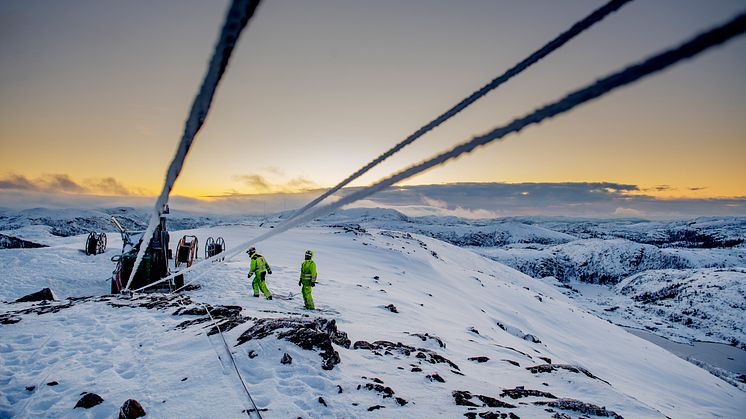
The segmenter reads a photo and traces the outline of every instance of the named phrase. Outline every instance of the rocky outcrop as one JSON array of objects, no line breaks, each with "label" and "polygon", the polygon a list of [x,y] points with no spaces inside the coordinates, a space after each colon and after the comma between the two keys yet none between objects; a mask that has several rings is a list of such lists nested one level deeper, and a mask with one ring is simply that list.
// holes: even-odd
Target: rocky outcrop
[{"label": "rocky outcrop", "polygon": [[33,248],[43,248],[48,246],[41,244],[2,234],[0,234],[0,249],[10,249]]},{"label": "rocky outcrop", "polygon": [[287,340],[306,350],[321,349],[320,355],[323,359],[322,368],[329,371],[336,365],[340,363],[339,353],[333,348],[332,343],[346,348],[350,347],[350,340],[344,332],[338,330],[335,321],[322,318],[311,319],[294,317],[288,318],[271,318],[257,319],[251,327],[239,336],[237,346],[254,339],[263,339],[273,334],[279,339]]},{"label": "rocky outcrop", "polygon": [[83,408],[88,409],[100,404],[105,400],[97,394],[93,393],[84,392],[79,400],[76,404],[74,408]]}]

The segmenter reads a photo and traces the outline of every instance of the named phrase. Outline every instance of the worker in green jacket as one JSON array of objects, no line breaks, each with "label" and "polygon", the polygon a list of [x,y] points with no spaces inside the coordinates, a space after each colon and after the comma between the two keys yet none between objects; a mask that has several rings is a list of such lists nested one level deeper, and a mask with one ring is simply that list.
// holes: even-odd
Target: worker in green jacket
[{"label": "worker in green jacket", "polygon": [[267,273],[272,274],[271,267],[263,256],[257,253],[255,248],[251,247],[247,252],[251,260],[248,276],[249,280],[254,274],[254,278],[252,282],[254,297],[259,297],[259,291],[263,293],[267,300],[272,300],[272,296],[266,285],[265,278]]},{"label": "worker in green jacket", "polygon": [[316,264],[312,259],[313,255],[313,251],[308,249],[305,253],[305,259],[301,265],[300,274],[300,279],[298,285],[302,287],[301,291],[303,296],[305,308],[311,310],[315,309],[315,308],[312,296],[312,287],[314,287],[316,283],[317,277]]}]

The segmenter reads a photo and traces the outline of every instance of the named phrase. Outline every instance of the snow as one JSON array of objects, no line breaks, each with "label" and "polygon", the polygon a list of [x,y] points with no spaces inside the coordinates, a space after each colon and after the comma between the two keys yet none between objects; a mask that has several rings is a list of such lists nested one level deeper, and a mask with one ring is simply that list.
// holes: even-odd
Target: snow
[{"label": "snow", "polygon": [[[187,293],[194,301],[243,307],[242,315],[256,318],[311,315],[334,319],[353,342],[385,340],[433,350],[460,366],[461,377],[445,364],[432,364],[399,353],[375,355],[372,351],[337,348],[342,362],[330,371],[322,369],[319,355],[272,336],[233,347],[238,337],[253,324],[250,320],[225,333],[240,371],[264,417],[460,417],[469,410],[455,404],[451,392],[459,389],[498,398],[502,389],[524,386],[606,407],[626,417],[737,417],[746,405],[746,393],[653,344],[639,338],[581,308],[554,287],[469,251],[425,236],[378,229],[357,230],[312,226],[279,235],[256,246],[274,268],[267,285],[278,296],[294,294],[293,300],[251,298],[245,255],[223,263],[200,279],[201,289]],[[114,308],[111,304],[131,304],[125,299],[79,302],[56,313],[24,315],[19,323],[0,325],[0,416],[39,417],[111,417],[127,398],[138,399],[152,417],[245,417],[246,400],[237,377],[216,356],[220,351],[217,335],[208,338],[200,325],[177,330],[176,325],[191,317],[172,316],[174,309]],[[108,260],[122,244],[110,234],[107,254],[86,257],[81,251],[86,235],[49,239],[50,248],[0,250],[0,299],[11,300],[48,286],[61,297],[107,294],[113,263]],[[313,248],[319,271],[319,285],[313,290],[319,313],[304,312],[296,280],[305,249]],[[232,225],[171,232],[172,246],[185,234],[195,234],[203,244],[208,236],[224,236],[228,247],[270,230],[264,227]],[[564,370],[534,375],[523,367],[546,363],[537,357],[549,357],[553,364],[579,365],[606,382]],[[517,409],[497,409],[524,417],[549,416],[535,398],[503,400],[516,405]],[[409,402],[404,406],[357,385],[368,383],[376,377]],[[83,390],[100,394],[106,402],[83,413],[72,409]],[[442,348],[433,340],[421,341],[414,333],[427,333],[441,338],[447,347]],[[0,303],[0,314],[34,305]],[[284,352],[294,358],[291,365],[279,364]],[[477,355],[491,358],[483,364],[467,360]],[[435,372],[446,380],[442,383],[425,378]],[[383,308],[390,303],[397,307],[398,314]],[[529,333],[542,343],[522,338]],[[367,411],[373,405],[385,406],[382,410]],[[411,373],[412,364],[424,371]],[[328,408],[317,402],[323,396]]]}]

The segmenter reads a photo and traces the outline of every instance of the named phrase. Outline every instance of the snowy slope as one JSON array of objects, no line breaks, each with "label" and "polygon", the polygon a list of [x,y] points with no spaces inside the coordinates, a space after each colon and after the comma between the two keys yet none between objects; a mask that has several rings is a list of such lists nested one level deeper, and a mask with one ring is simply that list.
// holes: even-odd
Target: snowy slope
[{"label": "snowy slope", "polygon": [[[474,253],[427,237],[375,230],[365,232],[317,227],[295,230],[257,246],[274,268],[267,284],[277,296],[296,294],[292,300],[252,298],[246,276],[247,260],[239,259],[220,265],[200,279],[201,289],[187,292],[192,301],[180,301],[188,307],[198,307],[194,302],[241,306],[243,318],[225,335],[248,387],[264,417],[461,417],[466,413],[501,412],[526,417],[550,417],[558,411],[575,416],[579,413],[539,403],[554,401],[545,395],[513,399],[503,391],[520,386],[597,405],[626,417],[737,417],[746,405],[746,394],[691,364],[583,310],[552,287]],[[72,410],[82,391],[99,393],[106,401],[86,412],[87,417],[111,417],[127,398],[138,399],[152,417],[245,417],[246,398],[220,347],[219,335],[205,336],[205,322],[180,329],[175,326],[198,316],[173,316],[180,306],[140,307],[142,301],[103,298],[77,301],[59,311],[40,315],[11,313],[34,304],[0,304],[0,312],[21,318],[17,323],[0,325],[0,415],[26,417],[80,417],[80,409]],[[102,295],[108,292],[109,254],[85,258],[79,254],[85,235],[65,238],[51,248],[0,250],[2,300],[12,300],[48,285],[62,296]],[[318,352],[303,349],[274,335],[236,345],[240,336],[267,317],[302,317],[306,315],[333,319],[354,344],[350,349],[335,345],[342,362],[326,371]],[[315,249],[320,281],[314,292],[319,312],[303,312],[297,285],[298,270],[305,248]],[[229,246],[259,234],[257,227],[225,226],[180,232],[197,235],[203,243],[207,236],[224,236]],[[476,407],[457,405],[454,391],[469,391]],[[391,341],[395,346],[377,350],[354,342]],[[496,399],[515,408],[484,406]],[[279,363],[285,352],[294,359],[290,366]],[[428,362],[434,354],[453,362]],[[407,354],[402,348],[409,346],[417,349]],[[533,372],[526,367],[546,365]],[[395,397],[384,397],[389,387]],[[398,314],[385,308],[392,303]],[[172,245],[181,237],[174,232]],[[473,357],[489,358],[481,363]]]}]

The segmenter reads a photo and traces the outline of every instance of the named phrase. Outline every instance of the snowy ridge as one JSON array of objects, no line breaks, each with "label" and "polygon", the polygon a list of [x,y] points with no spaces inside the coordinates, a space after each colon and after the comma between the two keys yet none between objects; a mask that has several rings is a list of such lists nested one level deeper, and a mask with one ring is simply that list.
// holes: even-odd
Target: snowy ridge
[{"label": "snowy ridge", "polygon": [[[267,285],[279,297],[272,301],[250,297],[245,260],[230,261],[203,278],[201,289],[188,292],[191,300],[241,308],[242,320],[224,334],[233,344],[261,318],[303,318],[297,284],[298,267],[306,247],[315,249],[320,281],[313,294],[320,310],[311,316],[332,319],[353,343],[349,349],[335,344],[341,362],[330,370],[323,369],[319,351],[303,349],[273,334],[231,347],[240,369],[264,417],[461,417],[469,413],[500,412],[526,417],[551,417],[554,413],[579,414],[567,408],[578,404],[557,401],[542,393],[601,407],[625,417],[698,417],[712,415],[735,417],[746,401],[746,394],[701,369],[581,309],[554,288],[468,251],[424,236],[372,229],[364,232],[316,227],[293,231],[258,246],[274,268]],[[152,417],[207,416],[246,417],[236,378],[224,372],[202,322],[177,329],[184,321],[199,318],[172,315],[179,306],[147,308],[136,302],[95,299],[78,301],[56,313],[21,315],[17,323],[1,325],[0,412],[6,415],[69,417],[81,414],[72,409],[83,390],[101,395],[105,402],[89,410],[93,416],[110,417],[128,397],[138,399]],[[67,252],[86,237],[65,238],[56,248],[0,250],[2,266],[12,260],[18,271],[35,266],[44,277],[56,268],[23,256],[39,252]],[[109,284],[91,272],[84,277],[72,274],[50,278],[47,283],[56,290],[72,279],[66,295],[105,294]],[[256,227],[226,226],[184,231],[204,238],[221,234],[230,243],[262,233]],[[112,270],[107,254],[66,258],[73,272]],[[3,276],[3,299],[14,299],[24,293]],[[0,304],[0,314],[34,306],[26,304]],[[511,398],[519,386],[536,391],[518,399]],[[285,352],[293,359],[289,365],[279,363]],[[433,353],[449,361],[429,363]],[[417,351],[395,349],[398,342]]]}]

